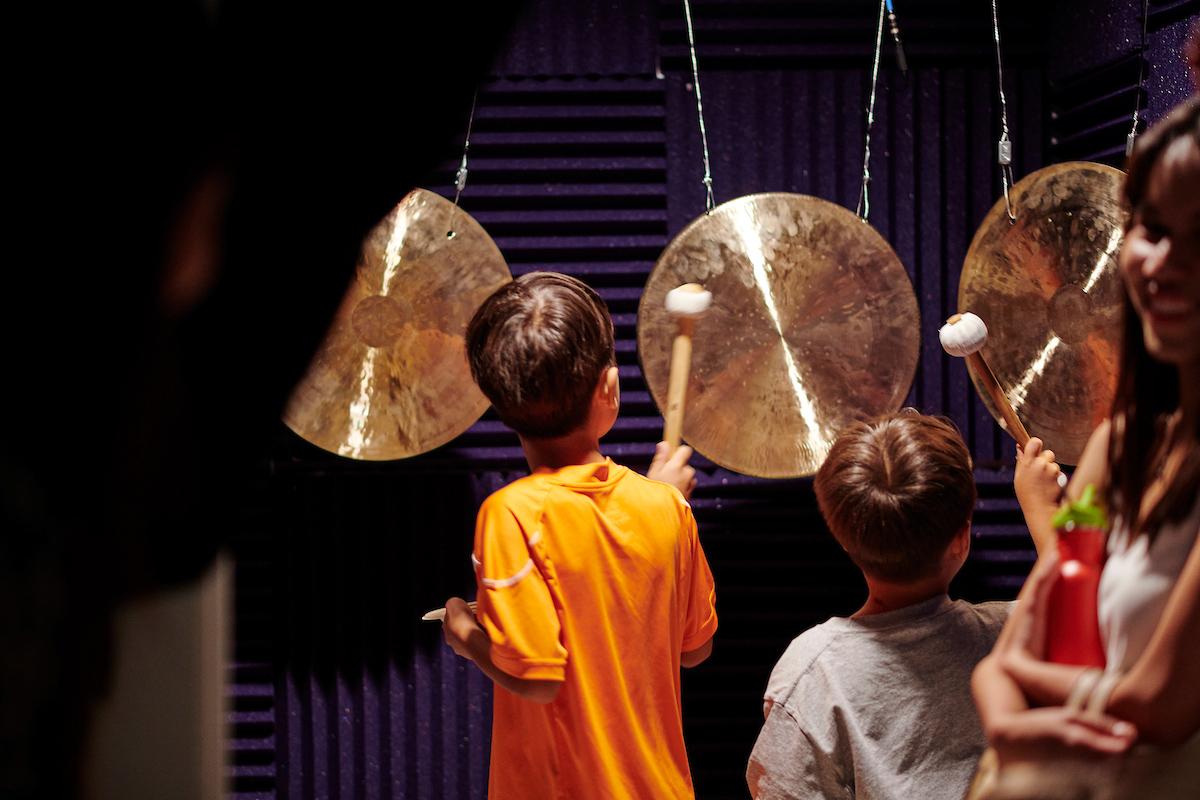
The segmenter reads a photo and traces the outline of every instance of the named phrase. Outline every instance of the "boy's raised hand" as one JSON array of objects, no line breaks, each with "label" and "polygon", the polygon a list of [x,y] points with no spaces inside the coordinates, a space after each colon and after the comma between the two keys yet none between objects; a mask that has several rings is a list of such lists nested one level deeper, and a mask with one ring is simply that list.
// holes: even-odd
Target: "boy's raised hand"
[{"label": "boy's raised hand", "polygon": [[655,453],[647,473],[648,478],[673,485],[682,493],[685,499],[689,498],[696,484],[695,469],[687,464],[694,450],[686,445],[681,445],[672,454],[666,441],[661,441],[656,446]]},{"label": "boy's raised hand", "polygon": [[1055,460],[1054,452],[1045,448],[1041,439],[1032,437],[1023,448],[1018,446],[1014,485],[1014,490],[1039,553],[1043,552],[1043,545],[1053,541],[1054,535],[1051,520],[1061,501],[1063,493],[1060,466]]}]

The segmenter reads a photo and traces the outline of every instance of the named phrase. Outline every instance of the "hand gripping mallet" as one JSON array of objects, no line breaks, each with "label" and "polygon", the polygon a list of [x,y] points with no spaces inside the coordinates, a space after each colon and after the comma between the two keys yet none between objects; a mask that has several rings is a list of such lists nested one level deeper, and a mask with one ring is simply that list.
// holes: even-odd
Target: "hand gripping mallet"
[{"label": "hand gripping mallet", "polygon": [[[1023,450],[1030,436],[1003,391],[981,352],[987,340],[988,330],[981,318],[970,312],[952,315],[938,332],[943,349],[952,356],[965,357],[974,369],[985,389],[1003,418],[1005,427]],[[1066,475],[1059,473],[1060,486],[1066,483]]]},{"label": "hand gripping mallet", "polygon": [[668,445],[669,452],[674,452],[680,445],[692,350],[692,340],[696,320],[706,312],[712,303],[712,294],[698,284],[690,283],[678,287],[667,293],[665,301],[666,310],[677,322],[677,331],[673,341],[669,376],[667,406],[665,415],[664,438]]}]

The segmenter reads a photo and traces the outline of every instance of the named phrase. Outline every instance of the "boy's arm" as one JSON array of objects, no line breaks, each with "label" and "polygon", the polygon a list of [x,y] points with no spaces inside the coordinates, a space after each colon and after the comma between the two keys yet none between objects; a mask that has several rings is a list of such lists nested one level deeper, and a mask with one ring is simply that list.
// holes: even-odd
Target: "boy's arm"
[{"label": "boy's arm", "polygon": [[690,508],[685,505],[682,510],[683,514],[682,522],[684,539],[687,556],[679,590],[686,599],[681,605],[683,612],[683,635],[681,645],[681,666],[694,667],[706,660],[712,654],[713,638],[717,629],[717,618],[715,606],[715,587],[713,577],[699,540],[695,521]]},{"label": "boy's arm", "polygon": [[[1030,708],[1027,691],[1006,667],[1016,654],[1028,647],[1030,642],[1043,638],[1035,606],[1043,602],[1056,573],[1057,562],[1056,553],[1052,552],[1036,564],[992,652],[977,665],[972,676],[972,691],[987,740],[996,750],[1002,764],[1055,754],[1063,756],[1071,753],[1088,755],[1121,753],[1130,746],[1135,734],[1131,727],[1110,716],[1071,711],[1058,704],[1043,708]],[[1070,670],[1076,679],[1083,668],[1048,665],[1060,670]]]},{"label": "boy's arm", "polygon": [[475,614],[459,599],[448,600],[444,628],[447,643],[459,654],[472,660],[489,678],[509,692],[537,702],[551,702],[564,678],[568,654],[562,643],[560,625],[550,587],[540,566],[543,556],[530,541],[537,533],[528,534],[506,497],[496,494],[485,500],[478,513],[472,558],[478,586],[477,607]]},{"label": "boy's arm", "polygon": [[685,499],[689,499],[696,484],[695,469],[687,464],[693,452],[692,448],[686,445],[682,445],[672,452],[664,440],[656,445],[655,452],[647,473],[647,477],[676,487],[683,495]]},{"label": "boy's arm", "polygon": [[1062,490],[1058,482],[1061,469],[1054,459],[1054,452],[1044,449],[1042,440],[1033,436],[1022,449],[1018,445],[1014,484],[1014,489],[1036,549],[1039,555],[1043,555],[1054,546],[1057,537],[1051,522],[1062,498]]},{"label": "boy's arm", "polygon": [[713,639],[709,638],[704,644],[697,648],[681,653],[681,665],[686,668],[694,667],[706,661],[711,655],[713,648]]},{"label": "boy's arm", "polygon": [[491,642],[486,632],[478,623],[466,602],[460,598],[452,597],[446,603],[446,612],[443,622],[443,630],[445,641],[458,655],[470,659],[494,682],[513,694],[540,704],[546,704],[555,700],[562,681],[527,679],[512,676],[496,666],[491,657]]},{"label": "boy's arm", "polygon": [[854,792],[845,782],[843,775],[845,771],[839,764],[836,755],[819,747],[785,706],[775,702],[771,707],[749,759],[746,776],[749,793],[754,800],[799,800],[803,798],[854,798]]}]

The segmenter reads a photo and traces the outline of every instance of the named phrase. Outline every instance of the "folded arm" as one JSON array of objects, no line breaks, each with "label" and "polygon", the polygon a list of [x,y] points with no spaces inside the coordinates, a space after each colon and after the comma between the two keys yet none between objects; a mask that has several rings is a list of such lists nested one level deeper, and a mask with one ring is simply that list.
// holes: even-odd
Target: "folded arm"
[{"label": "folded arm", "polygon": [[[1045,757],[1052,753],[1084,752],[1109,754],[1122,752],[1132,744],[1136,731],[1132,726],[1108,715],[1088,715],[1061,707],[1061,698],[1050,707],[1031,708],[1030,700],[1037,701],[1010,668],[1013,660],[1022,657],[1031,660],[1030,649],[1040,656],[1043,635],[1041,610],[1057,570],[1057,559],[1052,550],[1034,568],[992,653],[978,664],[972,676],[972,690],[987,739],[996,750],[1002,763]],[[1084,668],[1049,665],[1064,671],[1068,689]]]},{"label": "folded arm", "polygon": [[[1200,663],[1200,545],[1200,541],[1193,547],[1169,598],[1159,622],[1145,650],[1129,671],[1117,684],[1109,699],[1108,713],[1136,725],[1141,739],[1166,746],[1182,742],[1200,730],[1200,686],[1192,677],[1195,664]],[[1053,664],[1040,660],[1040,652],[1030,652],[1029,647],[1008,648],[1000,664],[1031,700],[1042,705],[1062,705],[1082,668]],[[1111,425],[1106,421],[1093,432],[1066,493],[1076,499],[1089,483],[1103,488],[1107,474],[1107,454]],[[1045,618],[1044,603],[1033,615]]]},{"label": "folded arm", "polygon": [[[1107,712],[1134,724],[1143,740],[1166,746],[1182,743],[1200,730],[1200,685],[1194,679],[1195,664],[1200,663],[1200,543],[1193,547],[1179,579],[1173,589],[1158,625],[1147,647],[1131,669],[1116,685],[1109,699]],[[1044,705],[1060,705],[1065,701],[1082,668],[1049,663],[1018,650],[1003,656],[1002,666],[1032,700]]]}]

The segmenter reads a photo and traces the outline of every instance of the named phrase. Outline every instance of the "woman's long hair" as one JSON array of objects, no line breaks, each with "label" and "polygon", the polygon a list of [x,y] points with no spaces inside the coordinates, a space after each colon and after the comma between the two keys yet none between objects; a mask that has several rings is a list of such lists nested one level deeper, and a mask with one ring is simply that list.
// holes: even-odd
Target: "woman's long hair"
[{"label": "woman's long hair", "polygon": [[[1180,405],[1179,371],[1175,366],[1155,360],[1146,350],[1141,322],[1126,291],[1124,304],[1122,349],[1117,388],[1111,413],[1112,425],[1108,451],[1109,480],[1106,490],[1108,505],[1114,519],[1121,518],[1134,533],[1145,532],[1152,536],[1164,522],[1176,521],[1189,513],[1200,490],[1200,432],[1194,430],[1180,471],[1142,523],[1138,524],[1144,493],[1161,468],[1166,448],[1166,423]],[[1126,234],[1132,227],[1135,216],[1145,199],[1152,172],[1170,145],[1180,137],[1191,137],[1196,147],[1200,147],[1200,96],[1191,97],[1141,137],[1128,163],[1122,201],[1127,211]]]}]

